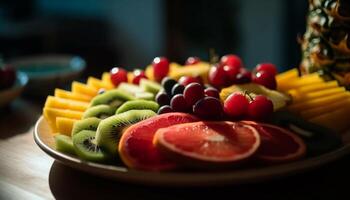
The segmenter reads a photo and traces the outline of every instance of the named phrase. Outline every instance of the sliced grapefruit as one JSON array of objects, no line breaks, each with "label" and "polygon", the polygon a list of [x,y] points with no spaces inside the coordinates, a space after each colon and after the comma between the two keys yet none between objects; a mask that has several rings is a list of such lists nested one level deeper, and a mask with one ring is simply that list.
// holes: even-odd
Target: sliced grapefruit
[{"label": "sliced grapefruit", "polygon": [[206,167],[233,166],[234,163],[240,163],[254,154],[258,149],[260,142],[260,138],[258,132],[252,126],[241,123],[233,122],[207,122],[202,121],[198,122],[190,123],[176,125],[160,129],[155,134],[154,142],[158,148],[174,158],[183,161],[189,165],[195,166]]},{"label": "sliced grapefruit", "polygon": [[198,121],[198,119],[190,114],[180,113],[168,113],[149,118],[133,125],[126,129],[121,138],[119,144],[119,154],[122,160],[128,167],[136,169],[149,170],[167,170],[172,169],[176,167],[175,163],[169,160],[163,156],[153,143],[153,138],[155,134],[158,129],[168,127],[176,124],[180,124]]},{"label": "sliced grapefruit", "polygon": [[262,123],[258,123],[253,121],[241,121],[244,123],[253,126],[258,132],[261,138],[261,145],[257,151],[256,156],[259,160],[269,163],[275,163],[286,162],[299,159],[305,155],[306,151],[306,146],[303,140],[298,136],[290,131],[280,127],[274,125]]}]

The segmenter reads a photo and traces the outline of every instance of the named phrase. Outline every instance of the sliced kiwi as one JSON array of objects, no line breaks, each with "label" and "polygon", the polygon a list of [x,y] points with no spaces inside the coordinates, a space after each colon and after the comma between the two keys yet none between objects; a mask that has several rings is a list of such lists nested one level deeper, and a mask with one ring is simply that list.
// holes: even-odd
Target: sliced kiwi
[{"label": "sliced kiwi", "polygon": [[146,79],[141,79],[140,81],[140,85],[143,90],[149,92],[153,93],[154,95],[157,94],[162,87],[160,84],[154,81],[153,81]]},{"label": "sliced kiwi", "polygon": [[101,119],[94,117],[90,117],[92,118],[88,118],[80,120],[74,123],[72,130],[72,136],[73,136],[83,130],[89,130],[96,131],[99,124],[101,120]]},{"label": "sliced kiwi", "polygon": [[108,105],[115,108],[119,107],[120,105],[126,101],[134,99],[134,97],[128,93],[118,89],[114,89],[105,92],[93,98],[91,101],[90,107],[91,107],[99,105]]},{"label": "sliced kiwi", "polygon": [[155,96],[153,93],[147,92],[142,92],[138,93],[134,93],[136,94],[134,95],[136,99],[152,100],[154,100]]},{"label": "sliced kiwi", "polygon": [[125,128],[133,124],[148,118],[156,115],[155,111],[149,110],[130,110],[119,114],[115,115],[105,119],[101,121],[98,127],[96,134],[96,144],[108,152],[114,155],[117,154],[118,144],[119,144],[119,140]]},{"label": "sliced kiwi", "polygon": [[133,101],[128,101],[123,104],[117,109],[116,114],[119,114],[125,112],[129,110],[151,110],[155,112],[157,112],[159,108],[159,106],[156,102],[152,101],[144,100],[131,100]]},{"label": "sliced kiwi", "polygon": [[61,134],[59,134],[54,136],[56,148],[56,150],[61,152],[70,154],[75,155],[75,151],[71,137]]},{"label": "sliced kiwi", "polygon": [[121,83],[120,85],[119,83],[118,89],[124,91],[122,92],[128,93],[132,95],[137,99],[154,100],[155,94],[154,94],[151,92],[146,91],[141,87],[137,85],[128,83]]},{"label": "sliced kiwi", "polygon": [[104,119],[110,116],[114,115],[115,111],[115,108],[108,105],[96,105],[98,106],[91,107],[87,109],[84,113],[82,117],[82,119],[91,118],[89,117],[94,117],[102,119]]},{"label": "sliced kiwi", "polygon": [[73,139],[73,145],[75,149],[76,154],[82,159],[90,161],[99,162],[103,162],[107,160],[109,156],[95,143],[95,137],[96,133],[95,131],[87,130],[83,130],[73,136],[72,141]]}]

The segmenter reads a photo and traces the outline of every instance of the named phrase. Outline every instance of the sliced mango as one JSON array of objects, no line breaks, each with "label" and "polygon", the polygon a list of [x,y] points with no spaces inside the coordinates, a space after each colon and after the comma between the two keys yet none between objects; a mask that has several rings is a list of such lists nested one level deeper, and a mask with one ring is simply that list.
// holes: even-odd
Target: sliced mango
[{"label": "sliced mango", "polygon": [[84,111],[89,107],[89,103],[85,102],[78,101],[66,99],[58,97],[48,96],[45,103],[45,107],[55,108],[64,109],[68,109],[78,111]]},{"label": "sliced mango", "polygon": [[113,83],[111,81],[110,74],[109,72],[105,72],[102,74],[102,78],[101,79],[103,83],[109,85],[109,87],[113,88],[115,87]]},{"label": "sliced mango", "polygon": [[292,89],[296,89],[307,85],[311,85],[317,83],[321,83],[325,81],[316,73],[312,73],[314,74],[309,74],[296,79],[290,80],[282,84],[278,84],[277,82],[277,89],[281,91],[286,91]]},{"label": "sliced mango", "polygon": [[336,131],[339,133],[342,133],[348,130],[349,130],[350,126],[349,119],[348,117],[350,112],[350,107],[341,107],[343,108],[339,108],[331,112],[323,114],[323,115],[312,118],[309,120],[310,122],[324,126]]},{"label": "sliced mango", "polygon": [[305,110],[300,113],[303,118],[306,119],[310,119],[319,116],[323,114],[328,113],[340,108],[346,107],[350,107],[350,98],[346,99],[344,99],[339,101],[333,102],[327,105],[328,106],[323,106]]},{"label": "sliced mango", "polygon": [[310,85],[304,86],[297,89],[298,92],[301,93],[307,93],[317,91],[333,88],[337,87],[339,86],[337,82],[338,81],[331,81],[329,82],[325,82],[317,83]]},{"label": "sliced mango", "polygon": [[89,77],[87,81],[87,85],[90,86],[91,86],[98,90],[102,88],[103,88],[107,90],[109,90],[115,88],[111,85],[102,81],[103,80],[100,80],[94,77]]},{"label": "sliced mango", "polygon": [[169,73],[169,76],[174,79],[178,80],[181,76],[201,76],[201,77],[206,84],[207,82],[207,75],[209,71],[210,67],[210,64],[205,62],[201,62],[199,63],[194,65],[183,67],[179,68],[181,67],[171,68],[171,69]]},{"label": "sliced mango", "polygon": [[47,121],[52,130],[53,134],[57,132],[56,119],[58,117],[62,117],[74,119],[81,119],[83,112],[78,111],[74,111],[65,109],[61,109],[51,108],[44,107],[43,112],[44,117]]},{"label": "sliced mango", "polygon": [[54,95],[57,97],[63,98],[66,99],[70,99],[80,101],[87,102],[91,102],[89,101],[93,98],[91,96],[83,95],[84,94],[72,93],[72,92],[60,89],[55,89],[55,91]]},{"label": "sliced mango", "polygon": [[93,97],[97,95],[98,94],[98,90],[95,88],[91,86],[86,85],[82,83],[75,81],[72,84],[72,92],[74,93],[86,95]]},{"label": "sliced mango", "polygon": [[332,88],[319,91],[316,91],[308,93],[299,93],[300,95],[296,98],[293,99],[294,102],[305,101],[311,100],[312,99],[321,98],[323,97],[346,92],[346,89],[343,87],[339,87],[335,88]]},{"label": "sliced mango", "polygon": [[56,119],[56,123],[57,131],[61,134],[68,135],[66,136],[71,136],[71,133],[74,123],[79,120],[69,118],[61,117],[57,117]]},{"label": "sliced mango", "polygon": [[299,73],[297,68],[292,68],[294,69],[291,69],[282,73],[279,73],[276,77],[277,84],[282,84],[287,80],[288,80],[292,79],[297,78],[299,77]]}]

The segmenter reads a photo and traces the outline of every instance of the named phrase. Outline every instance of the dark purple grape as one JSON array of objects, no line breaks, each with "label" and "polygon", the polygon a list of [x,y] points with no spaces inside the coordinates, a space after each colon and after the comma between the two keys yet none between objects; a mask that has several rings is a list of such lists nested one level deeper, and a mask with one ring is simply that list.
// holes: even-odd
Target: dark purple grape
[{"label": "dark purple grape", "polygon": [[168,105],[163,105],[165,106],[161,106],[158,111],[157,113],[159,114],[163,114],[167,113],[174,112],[172,108]]},{"label": "dark purple grape", "polygon": [[185,87],[181,84],[178,83],[174,85],[171,91],[171,95],[174,96],[178,94],[183,94],[184,88]]},{"label": "dark purple grape", "polygon": [[188,105],[194,105],[196,102],[204,97],[204,90],[202,85],[198,83],[189,83],[185,88],[183,94],[186,101]]},{"label": "dark purple grape", "polygon": [[184,96],[182,94],[178,94],[174,96],[173,96],[170,102],[170,105],[173,110],[177,112],[187,112],[189,111],[189,107],[186,102]]},{"label": "dark purple grape", "polygon": [[212,97],[204,97],[204,98],[198,101],[197,102],[193,107],[193,113],[197,116],[204,119],[220,119],[223,115],[223,108],[219,99]]},{"label": "dark purple grape", "polygon": [[177,80],[176,82],[175,80],[168,77],[164,77],[161,83],[161,84],[164,89],[167,95],[168,94],[170,96],[172,96],[172,89],[175,84],[177,84]]},{"label": "dark purple grape", "polygon": [[156,102],[161,106],[165,105],[169,105],[170,103],[170,99],[169,97],[165,92],[161,91],[159,92],[158,92],[155,98]]},{"label": "dark purple grape", "polygon": [[219,99],[219,92],[216,88],[210,87],[209,87],[205,89],[204,92],[206,96],[214,97],[215,98]]}]

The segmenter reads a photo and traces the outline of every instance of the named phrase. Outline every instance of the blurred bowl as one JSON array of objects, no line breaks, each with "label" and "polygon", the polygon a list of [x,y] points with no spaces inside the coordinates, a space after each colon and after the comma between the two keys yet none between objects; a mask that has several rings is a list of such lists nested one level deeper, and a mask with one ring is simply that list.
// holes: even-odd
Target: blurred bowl
[{"label": "blurred bowl", "polygon": [[78,56],[64,55],[36,55],[38,56],[33,56],[17,58],[11,61],[10,63],[13,67],[22,72],[28,75],[29,81],[27,86],[25,90],[25,94],[33,96],[46,96],[53,93],[54,89],[58,87],[63,87],[79,77],[86,66],[86,62],[82,58]]},{"label": "blurred bowl", "polygon": [[0,90],[0,107],[2,107],[8,104],[19,96],[22,92],[24,88],[28,82],[28,77],[25,73],[17,71],[16,76],[16,80],[14,84],[11,88]]}]

